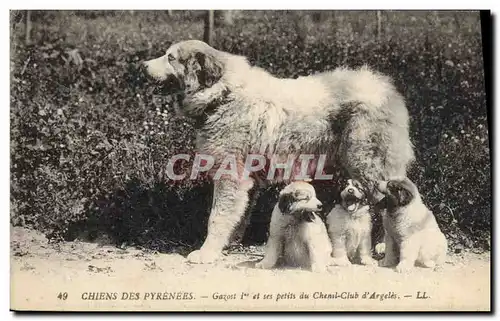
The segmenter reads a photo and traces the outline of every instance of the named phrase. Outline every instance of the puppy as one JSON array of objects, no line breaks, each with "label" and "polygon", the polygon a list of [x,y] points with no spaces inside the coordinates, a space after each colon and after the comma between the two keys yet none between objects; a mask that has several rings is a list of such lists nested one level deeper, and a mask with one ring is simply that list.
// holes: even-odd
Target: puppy
[{"label": "puppy", "polygon": [[293,182],[284,188],[280,193],[279,200],[274,208],[270,224],[269,236],[263,260],[256,264],[257,268],[269,269],[277,265],[278,261],[281,257],[283,265],[308,269],[314,272],[325,272],[330,259],[331,247],[325,224],[316,212],[321,210],[323,204],[317,199],[314,187],[305,182]]},{"label": "puppy", "polygon": [[372,226],[370,213],[366,195],[358,182],[354,180],[349,179],[345,188],[340,192],[341,204],[336,205],[327,216],[327,223],[329,236],[332,243],[332,254],[333,258],[331,263],[334,265],[343,266],[349,265],[352,263],[359,263],[363,265],[375,265],[376,261],[371,256],[371,230]]},{"label": "puppy", "polygon": [[409,271],[417,264],[429,268],[442,265],[445,259],[448,247],[446,238],[440,230],[433,213],[424,205],[418,190],[414,183],[407,178],[397,178],[384,182],[379,182],[378,188],[385,196],[377,205],[382,211],[383,224],[384,228],[385,256],[380,262],[380,266],[392,266],[397,264],[396,271],[401,272]]}]

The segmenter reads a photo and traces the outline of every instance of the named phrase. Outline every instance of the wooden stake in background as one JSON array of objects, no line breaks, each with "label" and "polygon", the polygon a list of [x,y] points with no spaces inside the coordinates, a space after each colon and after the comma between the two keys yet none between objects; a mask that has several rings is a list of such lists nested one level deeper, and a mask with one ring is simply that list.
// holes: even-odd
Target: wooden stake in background
[{"label": "wooden stake in background", "polygon": [[378,10],[377,13],[377,38],[379,42],[381,40],[382,32],[382,14],[380,10]]},{"label": "wooden stake in background", "polygon": [[206,13],[205,19],[204,36],[204,40],[207,44],[212,45],[213,45],[214,30],[214,10],[208,10]]},{"label": "wooden stake in background", "polygon": [[25,15],[25,40],[26,44],[29,44],[31,41],[31,31],[32,27],[31,22],[31,12],[30,10],[26,10]]}]

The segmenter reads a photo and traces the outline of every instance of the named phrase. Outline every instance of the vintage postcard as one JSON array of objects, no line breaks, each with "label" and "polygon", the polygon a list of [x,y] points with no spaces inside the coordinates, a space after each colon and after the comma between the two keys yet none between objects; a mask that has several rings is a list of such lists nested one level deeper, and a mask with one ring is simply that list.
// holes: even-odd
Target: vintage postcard
[{"label": "vintage postcard", "polygon": [[18,311],[491,311],[491,166],[490,162],[491,58],[491,17],[488,11],[342,11],[240,10],[84,11],[10,10],[10,297],[10,309]]}]

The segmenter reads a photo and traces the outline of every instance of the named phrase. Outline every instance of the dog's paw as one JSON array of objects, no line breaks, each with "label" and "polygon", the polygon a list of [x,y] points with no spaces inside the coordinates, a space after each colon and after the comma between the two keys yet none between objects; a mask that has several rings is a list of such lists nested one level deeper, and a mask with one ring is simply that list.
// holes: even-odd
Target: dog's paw
[{"label": "dog's paw", "polygon": [[332,258],[331,261],[331,265],[338,266],[348,266],[352,265],[348,258],[346,257],[344,258]]},{"label": "dog's paw", "polygon": [[363,265],[371,266],[375,266],[377,265],[377,261],[372,258],[373,257],[368,256],[364,256],[360,258],[360,264]]},{"label": "dog's paw", "polygon": [[271,262],[264,259],[263,260],[257,263],[256,262],[255,268],[260,269],[269,269],[273,268],[275,264]]},{"label": "dog's paw", "polygon": [[395,265],[395,263],[391,260],[389,260],[385,258],[383,259],[378,261],[378,266],[381,267],[390,267]]},{"label": "dog's paw", "polygon": [[323,264],[318,264],[314,263],[312,264],[311,265],[311,271],[317,273],[326,273],[327,271],[327,266]]},{"label": "dog's paw", "polygon": [[429,260],[427,261],[425,261],[421,263],[423,267],[427,268],[431,268],[431,269],[435,268],[436,265],[435,261]]},{"label": "dog's paw", "polygon": [[213,251],[204,250],[200,249],[201,250],[196,250],[190,253],[187,257],[188,262],[192,263],[201,264],[205,264],[212,263],[219,259],[222,253],[218,253]]},{"label": "dog's paw", "polygon": [[412,271],[413,269],[413,265],[403,262],[401,263],[400,263],[396,266],[395,271],[399,273],[408,273]]},{"label": "dog's paw", "polygon": [[385,253],[385,243],[378,243],[375,247],[375,252],[380,255]]},{"label": "dog's paw", "polygon": [[444,270],[444,269],[443,265],[439,265],[437,263],[433,269],[434,272],[443,272]]}]

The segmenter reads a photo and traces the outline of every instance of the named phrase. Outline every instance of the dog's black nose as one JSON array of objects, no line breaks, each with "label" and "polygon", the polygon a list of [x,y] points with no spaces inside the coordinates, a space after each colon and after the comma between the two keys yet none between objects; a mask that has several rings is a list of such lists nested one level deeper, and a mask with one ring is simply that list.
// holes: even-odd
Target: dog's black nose
[{"label": "dog's black nose", "polygon": [[323,206],[322,204],[318,204],[317,207],[318,210],[322,210]]},{"label": "dog's black nose", "polygon": [[349,194],[354,194],[355,191],[353,190],[355,189],[349,188],[348,191]]}]

